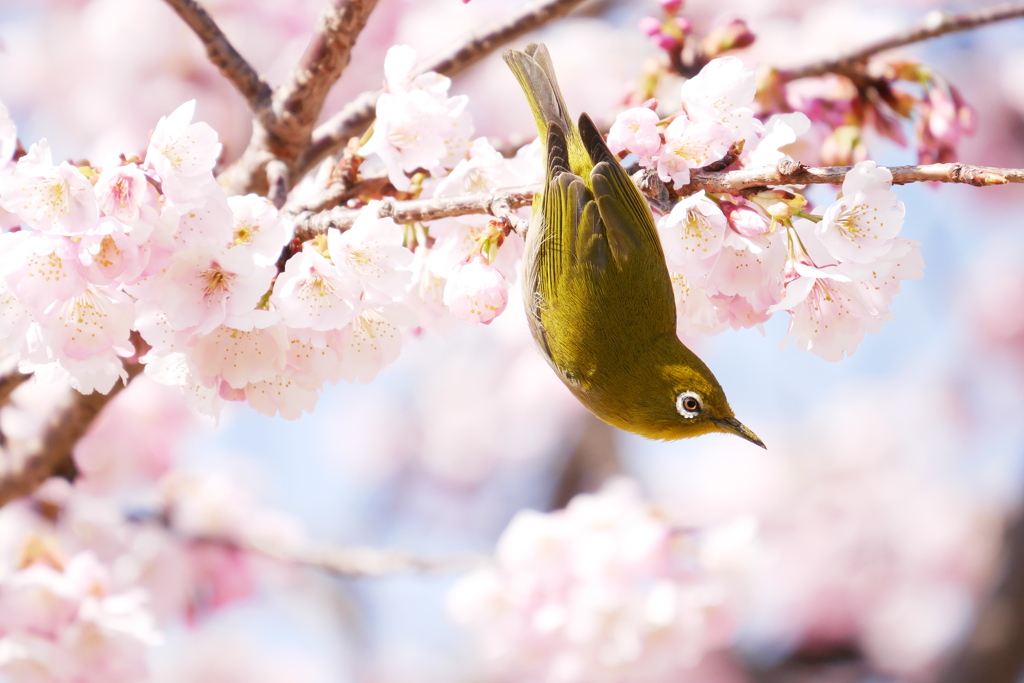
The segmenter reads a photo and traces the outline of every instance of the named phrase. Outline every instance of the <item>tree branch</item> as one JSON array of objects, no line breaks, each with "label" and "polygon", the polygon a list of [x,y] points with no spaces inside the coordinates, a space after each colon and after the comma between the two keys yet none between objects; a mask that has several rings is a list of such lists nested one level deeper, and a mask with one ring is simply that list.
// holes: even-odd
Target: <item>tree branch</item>
[{"label": "tree branch", "polygon": [[[450,50],[419,66],[415,73],[435,72],[451,77],[480,61],[501,46],[568,13],[587,0],[536,0],[521,8],[515,15],[493,24],[470,36]],[[376,102],[383,91],[377,90],[363,93],[314,131],[312,143],[300,159],[296,167],[296,177],[301,177],[324,158],[334,153],[347,143],[350,137],[363,133],[374,118]]]},{"label": "tree branch", "polygon": [[210,60],[245,99],[254,112],[269,102],[272,93],[271,88],[245,59],[240,55],[207,12],[194,0],[165,0],[169,5],[197,35],[205,47]]},{"label": "tree branch", "polygon": [[928,14],[920,25],[897,34],[862,47],[851,52],[791,69],[780,70],[781,79],[788,80],[819,76],[829,73],[841,73],[849,70],[854,64],[864,61],[878,53],[936,37],[953,32],[969,30],[984,25],[1014,18],[1024,17],[1024,3],[1004,3],[960,14],[949,14],[939,10],[935,10]]},{"label": "tree branch", "polygon": [[14,391],[25,382],[32,377],[32,373],[23,373],[14,369],[0,377],[0,406],[5,405]]},{"label": "tree branch", "polygon": [[[399,223],[410,223],[471,214],[489,214],[500,218],[508,216],[510,211],[528,204],[541,188],[539,184],[530,186],[449,197],[400,201],[388,198],[380,202],[378,212],[381,217],[390,217]],[[798,162],[784,161],[774,167],[735,170],[722,172],[696,171],[691,174],[691,184],[670,193],[676,196],[686,196],[702,190],[712,193],[738,194],[745,190],[775,186],[821,184],[840,184],[852,167],[807,167]],[[1024,169],[1008,169],[953,163],[888,167],[893,175],[893,183],[936,182],[967,184],[979,187],[1012,183],[1024,183]],[[352,225],[359,213],[358,209],[338,207],[317,213],[307,212],[296,215],[296,236],[303,240],[324,232],[331,227],[346,229]]]},{"label": "tree branch", "polygon": [[352,49],[378,0],[331,0],[319,18],[314,35],[300,61],[283,84],[274,92],[272,102],[273,124],[268,126],[275,141],[291,148],[283,158],[293,158],[308,145],[312,131],[328,93],[350,62]]},{"label": "tree branch", "polygon": [[322,545],[313,545],[289,549],[262,544],[242,543],[220,539],[203,538],[202,541],[228,545],[245,551],[256,552],[281,562],[307,567],[338,576],[350,578],[378,578],[405,574],[458,574],[465,573],[489,561],[489,556],[478,554],[464,554],[429,558],[421,557],[399,550],[358,547],[341,548]]}]

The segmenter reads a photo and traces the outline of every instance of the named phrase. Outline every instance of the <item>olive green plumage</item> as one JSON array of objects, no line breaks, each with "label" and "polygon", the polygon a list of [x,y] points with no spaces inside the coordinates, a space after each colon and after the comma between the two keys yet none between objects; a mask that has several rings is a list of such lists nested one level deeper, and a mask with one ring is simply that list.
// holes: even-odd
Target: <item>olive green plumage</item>
[{"label": "olive green plumage", "polygon": [[581,114],[578,127],[571,123],[545,45],[531,43],[523,52],[508,50],[502,55],[526,93],[544,144],[547,167],[543,193],[535,197],[524,257],[524,298],[530,327],[538,347],[569,389],[598,417],[619,428],[657,439],[679,439],[715,431],[737,434],[763,447],[758,437],[736,420],[720,385],[706,365],[676,337],[676,312],[671,282],[652,214],[639,190],[611,152],[589,116]]}]

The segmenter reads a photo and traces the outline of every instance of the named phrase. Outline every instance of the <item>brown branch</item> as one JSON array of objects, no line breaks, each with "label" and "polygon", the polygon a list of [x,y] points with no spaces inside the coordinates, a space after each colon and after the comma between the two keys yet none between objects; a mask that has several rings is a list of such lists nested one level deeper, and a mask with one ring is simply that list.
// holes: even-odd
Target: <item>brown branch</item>
[{"label": "brown branch", "polygon": [[274,93],[272,103],[273,125],[267,125],[276,143],[283,144],[290,148],[283,158],[293,158],[308,145],[312,131],[328,93],[350,62],[352,49],[378,0],[331,0],[319,18],[314,35],[301,59],[285,81]]},{"label": "brown branch", "polygon": [[14,391],[25,382],[32,377],[32,373],[23,373],[15,369],[0,376],[0,406],[5,405]]},{"label": "brown branch", "polygon": [[1024,671],[1024,514],[1020,512],[1005,533],[1003,573],[991,594],[978,611],[971,631],[951,658],[947,667],[937,679],[938,683],[1016,683]]},{"label": "brown branch", "polygon": [[936,9],[928,14],[920,25],[850,52],[790,69],[779,70],[781,78],[788,80],[819,76],[829,73],[842,73],[848,71],[854,64],[864,61],[881,52],[937,37],[948,33],[968,30],[991,23],[1015,18],[1024,17],[1024,3],[1005,3],[959,14],[949,14]]},{"label": "brown branch", "polygon": [[270,100],[272,92],[270,87],[247,61],[240,55],[207,12],[194,0],[165,0],[195,33],[204,45],[209,59],[246,100],[251,110],[256,111]]},{"label": "brown branch", "polygon": [[125,361],[128,380],[124,383],[116,383],[109,393],[103,394],[96,392],[87,395],[72,391],[70,404],[54,419],[47,430],[37,451],[26,458],[18,466],[0,474],[0,508],[13,500],[33,494],[47,478],[63,472],[74,472],[72,452],[75,445],[87,431],[99,413],[144,367],[136,361]]},{"label": "brown branch", "polygon": [[289,174],[287,165],[282,161],[277,159],[268,162],[266,167],[268,190],[267,198],[275,207],[280,210],[284,204],[287,198],[289,184],[288,181]]},{"label": "brown branch", "polygon": [[[487,214],[500,218],[508,218],[514,209],[527,205],[540,189],[539,185],[497,191],[490,193],[475,193],[452,197],[400,201],[390,198],[382,199],[378,206],[378,216],[390,217],[399,223],[411,223],[447,217],[474,214]],[[296,216],[296,237],[303,241],[332,227],[346,229],[353,224],[361,210],[339,207],[318,213],[307,212]]]},{"label": "brown branch", "polygon": [[[482,60],[501,46],[568,13],[587,0],[535,0],[520,9],[515,15],[491,25],[468,37],[450,50],[419,66],[415,73],[435,72],[451,77]],[[376,102],[383,90],[365,92],[314,131],[312,144],[301,157],[296,167],[297,177],[301,177],[324,158],[334,153],[347,143],[350,138],[365,131],[374,118]]]},{"label": "brown branch", "polygon": [[[487,214],[506,218],[509,211],[529,204],[534,194],[540,191],[540,184],[530,186],[450,197],[401,201],[388,198],[379,203],[379,216],[392,218],[399,223],[410,223],[471,214]],[[710,193],[738,194],[745,190],[785,185],[840,184],[852,167],[807,167],[798,162],[784,161],[776,166],[720,172],[696,171],[691,174],[691,183],[680,190],[673,190],[671,194],[678,197],[704,190]],[[952,163],[887,167],[893,173],[893,184],[907,184],[917,182],[941,182],[985,186],[1024,182],[1024,169],[1008,169]],[[345,229],[352,225],[359,213],[358,209],[340,207],[317,213],[305,212],[296,217],[296,236],[304,240],[333,227]]]}]

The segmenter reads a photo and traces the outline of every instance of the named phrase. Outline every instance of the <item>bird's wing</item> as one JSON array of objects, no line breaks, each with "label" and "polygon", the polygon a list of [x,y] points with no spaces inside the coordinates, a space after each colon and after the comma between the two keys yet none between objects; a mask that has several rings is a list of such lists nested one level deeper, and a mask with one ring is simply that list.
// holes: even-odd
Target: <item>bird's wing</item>
[{"label": "bird's wing", "polygon": [[589,179],[612,258],[623,268],[633,254],[642,254],[647,258],[664,261],[664,256],[651,212],[645,200],[628,174],[608,148],[602,136],[588,115],[582,114],[579,120],[579,131],[584,145],[594,164]]}]

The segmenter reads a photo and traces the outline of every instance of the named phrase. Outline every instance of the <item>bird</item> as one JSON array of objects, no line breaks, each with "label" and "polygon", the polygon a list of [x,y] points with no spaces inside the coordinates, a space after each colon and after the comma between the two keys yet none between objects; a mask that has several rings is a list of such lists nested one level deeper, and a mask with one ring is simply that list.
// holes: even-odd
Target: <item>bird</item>
[{"label": "bird", "polygon": [[502,55],[524,91],[536,121],[547,165],[541,192],[533,198],[533,213],[527,228],[524,253],[523,293],[529,328],[541,354],[576,398],[598,418],[617,428],[651,439],[674,440],[716,432],[735,434],[765,449],[764,443],[734,416],[722,387],[706,364],[680,341],[676,333],[676,310],[671,280],[651,210],[636,185],[611,151],[591,118],[584,112],[573,126],[546,45],[531,42],[524,50],[505,50]]}]

